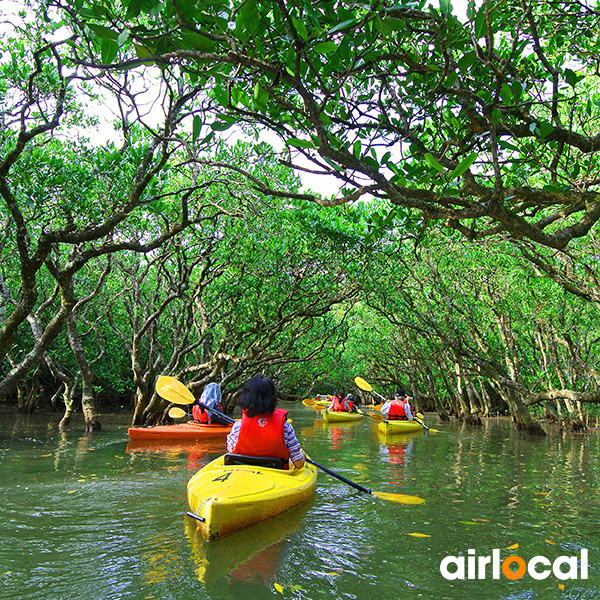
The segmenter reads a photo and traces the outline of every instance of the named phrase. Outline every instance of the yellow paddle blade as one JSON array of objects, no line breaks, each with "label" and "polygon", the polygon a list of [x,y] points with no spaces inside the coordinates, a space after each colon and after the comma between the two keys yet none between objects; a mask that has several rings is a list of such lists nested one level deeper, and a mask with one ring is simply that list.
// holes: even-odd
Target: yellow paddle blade
[{"label": "yellow paddle blade", "polygon": [[305,399],[302,401],[303,405],[308,406],[313,406],[315,405],[315,401],[312,399]]},{"label": "yellow paddle blade", "polygon": [[318,411],[322,410],[328,407],[325,406],[320,404],[315,403],[313,406],[314,409]]},{"label": "yellow paddle blade", "polygon": [[169,417],[170,417],[175,419],[184,417],[188,414],[183,409],[176,407],[172,407],[169,411],[168,413]]},{"label": "yellow paddle blade", "polygon": [[373,419],[379,422],[383,421],[384,419],[383,415],[380,413],[373,414],[369,413],[359,410],[357,410],[358,413]]},{"label": "yellow paddle blade", "polygon": [[182,383],[173,377],[167,376],[160,376],[156,383],[156,391],[160,396],[174,404],[185,405],[194,403],[195,399],[190,390]]},{"label": "yellow paddle blade", "polygon": [[375,491],[371,494],[384,500],[400,503],[407,504],[420,504],[426,501],[421,497],[395,493],[383,492],[375,492]]},{"label": "yellow paddle blade", "polygon": [[361,377],[355,377],[354,381],[357,386],[361,389],[365,391],[372,391],[373,389],[371,385]]}]

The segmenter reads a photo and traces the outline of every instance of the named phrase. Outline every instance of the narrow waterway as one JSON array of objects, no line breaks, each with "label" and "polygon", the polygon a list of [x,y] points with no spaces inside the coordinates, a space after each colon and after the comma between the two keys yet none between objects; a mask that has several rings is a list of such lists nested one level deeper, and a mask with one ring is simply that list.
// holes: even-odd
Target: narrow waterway
[{"label": "narrow waterway", "polygon": [[[600,598],[600,473],[598,432],[574,437],[551,432],[546,438],[533,438],[516,433],[507,420],[491,420],[479,429],[441,423],[426,414],[427,423],[441,432],[381,437],[372,418],[346,425],[325,425],[318,412],[300,405],[286,405],[301,442],[314,460],[373,490],[422,496],[425,504],[405,505],[374,498],[320,472],[316,492],[310,501],[287,514],[220,541],[207,543],[198,536],[194,522],[186,516],[186,482],[192,474],[223,451],[223,441],[212,441],[207,444],[133,445],[127,438],[128,415],[102,415],[103,431],[93,435],[83,434],[80,414],[67,434],[56,431],[57,416],[24,416],[3,412],[0,436],[0,597],[4,600],[156,600],[301,598],[313,600],[502,599]],[[502,573],[493,579],[493,563],[470,572],[489,555],[498,565],[513,554],[512,571],[540,556],[535,573],[512,579]],[[446,558],[447,574],[455,573],[464,559],[466,579],[447,579],[439,568]],[[582,579],[580,556],[587,550],[587,579]],[[562,568],[555,572],[550,565],[562,556]]]}]

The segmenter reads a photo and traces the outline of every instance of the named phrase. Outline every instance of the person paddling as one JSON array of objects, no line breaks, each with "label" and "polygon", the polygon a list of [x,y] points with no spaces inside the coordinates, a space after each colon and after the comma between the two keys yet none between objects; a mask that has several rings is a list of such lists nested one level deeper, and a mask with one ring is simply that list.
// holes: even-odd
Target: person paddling
[{"label": "person paddling", "polygon": [[336,392],[333,396],[332,400],[327,410],[331,412],[357,412],[356,401],[354,397],[351,393],[344,398],[342,393]]},{"label": "person paddling", "polygon": [[[203,391],[199,402],[209,409],[215,409],[223,413],[221,402],[221,389],[219,385],[215,383],[209,383]],[[206,409],[198,404],[193,404],[192,409],[192,418],[199,423],[209,425],[213,423],[220,425],[227,425],[230,423],[212,411]]]},{"label": "person paddling", "polygon": [[393,400],[389,400],[384,403],[380,410],[381,414],[388,420],[413,420],[412,410],[410,404],[409,399],[404,390],[398,390]]},{"label": "person paddling", "polygon": [[227,437],[227,452],[249,456],[280,458],[287,467],[290,463],[297,469],[303,468],[305,461],[305,455],[296,436],[292,425],[287,420],[287,411],[275,407],[277,403],[275,385],[270,379],[262,376],[256,376],[248,381],[245,385],[239,404],[242,409],[242,419],[234,423],[230,432]]}]

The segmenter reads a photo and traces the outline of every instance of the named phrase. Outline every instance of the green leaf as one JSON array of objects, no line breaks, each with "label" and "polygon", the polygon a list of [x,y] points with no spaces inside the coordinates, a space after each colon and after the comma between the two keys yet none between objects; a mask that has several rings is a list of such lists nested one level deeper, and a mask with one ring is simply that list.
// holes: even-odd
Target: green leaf
[{"label": "green leaf", "polygon": [[503,83],[501,87],[500,94],[501,97],[504,103],[509,104],[513,102],[513,93],[511,87],[505,83]]},{"label": "green leaf", "polygon": [[107,39],[117,41],[119,37],[119,33],[118,33],[107,27],[95,24],[88,24],[88,28],[96,34],[99,38],[103,39]]},{"label": "green leaf", "polygon": [[337,51],[337,44],[333,42],[327,41],[326,42],[322,42],[314,46],[314,50],[318,53],[325,54]]},{"label": "green leaf", "polygon": [[109,39],[101,39],[101,59],[103,64],[110,64],[115,58],[118,52],[119,47],[116,41]]},{"label": "green leaf", "polygon": [[455,169],[451,173],[449,178],[453,179],[460,176],[466,172],[476,160],[478,157],[477,153],[473,152],[461,161]]},{"label": "green leaf", "polygon": [[447,16],[451,14],[452,12],[452,6],[450,0],[439,0],[440,8],[441,13]]},{"label": "green leaf", "polygon": [[221,121],[216,121],[212,123],[211,124],[211,128],[215,131],[224,131],[230,128],[235,122],[234,120],[225,120]]},{"label": "green leaf", "polygon": [[195,115],[193,119],[193,136],[192,134],[193,141],[196,141],[200,133],[201,128],[202,124],[202,121],[199,115]]},{"label": "green leaf", "polygon": [[314,148],[314,145],[312,141],[304,140],[296,138],[293,138],[288,140],[288,144],[295,147],[302,148]]},{"label": "green leaf", "polygon": [[304,42],[308,40],[308,34],[305,26],[302,20],[292,17],[292,22],[297,32]]},{"label": "green leaf", "polygon": [[117,39],[119,46],[123,46],[123,45],[129,38],[130,34],[130,30],[128,29],[124,29],[119,35]]},{"label": "green leaf", "polygon": [[356,18],[350,18],[352,19],[348,19],[341,22],[337,25],[331,28],[328,32],[330,34],[338,32],[352,26],[355,26],[358,22]]},{"label": "green leaf", "polygon": [[540,137],[545,138],[547,137],[554,132],[554,126],[550,123],[545,122],[541,122],[539,126],[539,133]]},{"label": "green leaf", "polygon": [[141,59],[147,58],[153,56],[153,52],[149,49],[139,44],[134,44],[134,47],[137,57]]},{"label": "green leaf", "polygon": [[268,93],[262,86],[259,80],[254,87],[253,98],[253,104],[257,111],[263,112],[266,110],[269,97]]},{"label": "green leaf", "polygon": [[431,153],[425,153],[424,157],[427,163],[432,167],[438,171],[442,172],[445,170],[444,168]]},{"label": "green leaf", "polygon": [[477,39],[486,36],[487,32],[487,26],[486,15],[485,4],[483,4],[477,14],[475,21],[475,34]]},{"label": "green leaf", "polygon": [[579,81],[583,78],[583,76],[579,76],[577,73],[572,70],[568,68],[566,69],[565,70],[565,79],[568,84],[573,87],[575,87]]}]

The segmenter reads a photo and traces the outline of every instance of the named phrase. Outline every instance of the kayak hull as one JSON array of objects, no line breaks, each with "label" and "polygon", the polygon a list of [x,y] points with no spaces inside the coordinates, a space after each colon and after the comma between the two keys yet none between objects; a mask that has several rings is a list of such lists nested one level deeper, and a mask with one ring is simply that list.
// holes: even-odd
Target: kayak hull
[{"label": "kayak hull", "polygon": [[132,427],[128,429],[129,440],[177,440],[196,441],[209,438],[225,438],[231,429],[231,425],[202,424],[192,421],[170,425],[159,425],[151,427]]},{"label": "kayak hull", "polygon": [[225,465],[223,455],[204,467],[189,480],[187,487],[188,504],[192,512],[200,518],[197,524],[202,536],[207,540],[215,540],[223,538],[295,507],[313,495],[316,486],[317,472],[315,467],[307,462],[302,469],[285,470],[246,465]]},{"label": "kayak hull", "polygon": [[330,423],[339,422],[349,422],[358,421],[362,420],[364,415],[360,413],[347,412],[339,411],[325,411],[323,417],[325,421]]},{"label": "kayak hull", "polygon": [[423,431],[424,429],[418,422],[409,420],[393,420],[391,421],[385,420],[378,424],[378,429],[381,433],[388,434],[392,434],[396,433],[401,434]]}]

